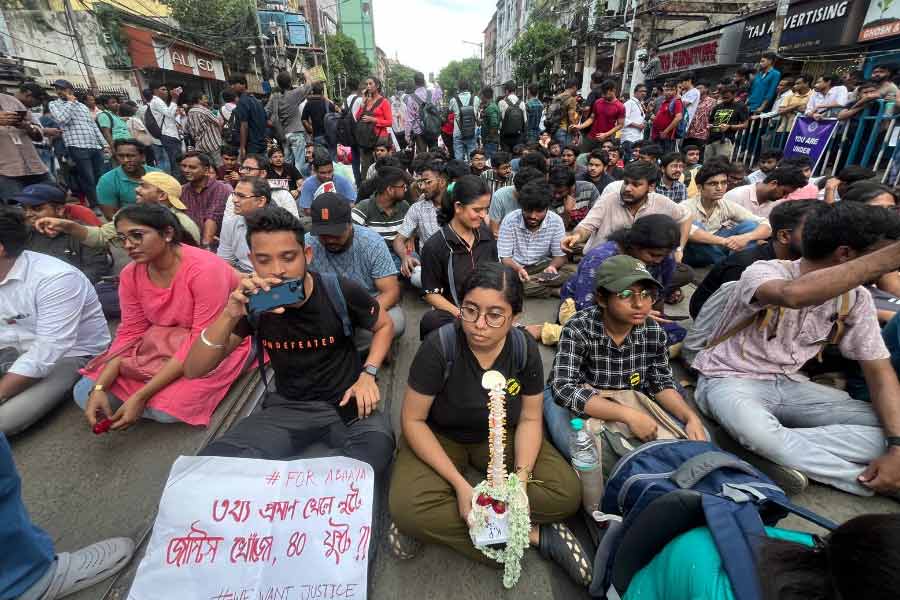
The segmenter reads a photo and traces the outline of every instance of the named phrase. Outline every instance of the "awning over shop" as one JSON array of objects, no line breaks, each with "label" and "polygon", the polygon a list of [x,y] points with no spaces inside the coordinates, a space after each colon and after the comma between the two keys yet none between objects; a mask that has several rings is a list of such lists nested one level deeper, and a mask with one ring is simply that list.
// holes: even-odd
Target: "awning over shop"
[{"label": "awning over shop", "polygon": [[128,38],[128,50],[134,67],[168,70],[212,80],[225,81],[225,76],[221,56],[208,50],[185,42],[171,40],[160,33],[130,25],[121,25],[122,30]]}]

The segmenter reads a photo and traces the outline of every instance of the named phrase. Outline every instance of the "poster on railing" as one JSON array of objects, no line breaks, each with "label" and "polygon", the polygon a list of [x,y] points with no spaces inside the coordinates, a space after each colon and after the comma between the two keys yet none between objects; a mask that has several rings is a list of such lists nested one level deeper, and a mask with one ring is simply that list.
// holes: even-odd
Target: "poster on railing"
[{"label": "poster on railing", "polygon": [[838,121],[837,119],[828,119],[816,120],[810,117],[796,117],[784,150],[784,158],[799,156],[805,156],[809,158],[815,171],[836,129]]},{"label": "poster on railing", "polygon": [[163,493],[150,541],[127,599],[132,600],[309,600],[331,598],[346,600],[366,600],[375,474],[369,464],[343,457],[289,461],[183,456],[175,462]]}]

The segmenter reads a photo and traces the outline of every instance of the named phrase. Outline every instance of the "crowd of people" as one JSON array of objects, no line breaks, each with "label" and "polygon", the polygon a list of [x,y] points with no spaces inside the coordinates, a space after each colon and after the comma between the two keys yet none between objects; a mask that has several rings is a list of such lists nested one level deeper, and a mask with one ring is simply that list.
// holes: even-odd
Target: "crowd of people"
[{"label": "crowd of people", "polygon": [[[834,78],[821,78],[812,97],[800,75],[788,97],[772,56],[763,55],[759,70],[712,86],[686,75],[649,100],[642,84],[622,103],[615,83],[596,73],[589,97],[581,101],[576,80],[544,102],[534,84],[520,100],[514,81],[503,86],[503,97],[460,81],[449,99],[420,75],[388,99],[377,77],[366,78],[342,103],[330,99],[321,81],[297,86],[286,72],[264,106],[236,76],[215,113],[202,93],[181,104],[182,89],[159,84],[147,90],[143,107],[101,96],[92,109],[65,80],[54,82],[59,98],[48,103],[52,124],[34,122],[27,108],[40,102],[44,90],[26,82],[15,97],[1,94],[0,193],[0,286],[0,538],[28,550],[1,559],[0,598],[55,598],[84,588],[124,567],[134,547],[128,539],[107,540],[73,554],[55,554],[48,536],[28,521],[6,437],[26,430],[68,397],[79,405],[89,425],[124,433],[143,419],[205,427],[234,381],[266,361],[275,377],[259,408],[201,451],[202,455],[278,459],[302,456],[318,443],[371,465],[388,494],[391,523],[384,535],[395,558],[411,559],[422,541],[445,545],[476,561],[490,561],[472,544],[467,521],[474,491],[465,469],[485,470],[490,453],[483,373],[495,369],[506,376],[507,466],[522,482],[532,517],[529,542],[582,586],[591,584],[593,559],[564,522],[581,508],[582,484],[569,464],[572,417],[617,425],[635,445],[672,436],[657,416],[662,412],[685,440],[709,440],[708,422],[724,429],[784,490],[798,494],[812,480],[858,496],[897,495],[900,488],[900,220],[897,194],[860,166],[846,166],[833,177],[813,178],[811,162],[766,148],[751,173],[732,159],[735,134],[764,113],[827,115],[870,97],[864,88],[834,92]],[[897,576],[848,576],[841,561],[801,561],[814,539],[771,533],[759,571],[816,580],[826,597],[868,597],[893,595]],[[419,324],[420,343],[406,381],[399,432],[393,432],[376,379],[406,328],[403,290],[429,305]],[[823,543],[837,554],[898,525],[896,518],[851,520]],[[692,541],[678,539],[645,570],[624,598],[648,597],[647,583],[671,570]],[[252,297],[290,279],[299,283],[296,302],[258,314],[247,309]],[[557,322],[523,324],[519,318],[530,298],[559,298]],[[670,360],[678,355],[699,377],[692,400],[673,374]],[[60,157],[41,152],[61,136],[74,179],[54,176]],[[682,288],[695,281],[688,328],[665,311],[686,299]],[[897,537],[883,536],[867,551],[897,563]],[[547,379],[538,345],[556,346]]]}]

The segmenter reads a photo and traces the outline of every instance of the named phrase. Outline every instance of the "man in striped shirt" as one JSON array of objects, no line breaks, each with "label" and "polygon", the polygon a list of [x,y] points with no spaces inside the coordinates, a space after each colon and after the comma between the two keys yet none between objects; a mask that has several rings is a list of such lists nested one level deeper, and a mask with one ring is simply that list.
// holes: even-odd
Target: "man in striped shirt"
[{"label": "man in striped shirt", "polygon": [[492,194],[501,188],[512,184],[512,177],[511,154],[504,151],[497,151],[491,161],[492,168],[481,173],[481,177],[490,183]]},{"label": "man in striped shirt", "polygon": [[356,224],[368,227],[381,236],[388,246],[397,269],[401,267],[401,260],[393,250],[392,242],[397,235],[400,228],[409,209],[409,204],[406,200],[409,184],[407,174],[399,168],[385,166],[379,169],[375,195],[358,203],[352,210],[352,219]]}]

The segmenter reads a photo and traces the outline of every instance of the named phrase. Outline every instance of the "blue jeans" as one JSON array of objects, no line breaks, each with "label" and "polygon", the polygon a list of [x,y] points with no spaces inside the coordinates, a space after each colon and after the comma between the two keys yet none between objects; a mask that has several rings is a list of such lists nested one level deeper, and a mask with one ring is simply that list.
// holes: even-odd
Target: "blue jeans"
[{"label": "blue jeans", "polygon": [[285,155],[285,162],[292,163],[299,172],[303,172],[303,168],[306,163],[305,153],[306,137],[305,132],[294,132],[286,134],[284,151]]},{"label": "blue jeans", "polygon": [[180,175],[180,166],[179,161],[182,154],[182,144],[180,139],[167,136],[163,136],[161,141],[169,162],[169,167],[168,172],[177,179]]},{"label": "blue jeans", "polygon": [[567,461],[571,461],[571,454],[569,446],[569,435],[572,429],[570,421],[576,416],[566,408],[561,406],[555,402],[551,388],[548,386],[544,389],[543,412],[544,422],[549,435],[550,441]]},{"label": "blue jeans", "polygon": [[[684,253],[684,262],[692,267],[699,268],[715,265],[726,257],[731,252],[723,246],[716,246],[709,244],[701,244],[689,242],[685,248]],[[730,237],[751,232],[757,228],[758,224],[753,221],[747,220],[739,223],[729,228],[722,228],[713,234],[720,237]],[[699,222],[695,222],[695,225],[702,226]],[[754,246],[756,242],[751,242]]]},{"label": "blue jeans", "polygon": [[485,152],[485,156],[490,160],[493,159],[494,155],[498,149],[498,144],[494,142],[487,142],[483,144],[483,151]]},{"label": "blue jeans", "polygon": [[[86,408],[87,402],[96,382],[84,375],[75,385],[72,391],[74,400],[79,407],[83,410]],[[181,421],[175,417],[157,409],[149,408],[146,407],[141,417],[163,423],[176,423]],[[114,413],[123,403],[119,398],[108,392],[107,392],[110,408]]]},{"label": "blue jeans", "polygon": [[560,143],[563,147],[570,144],[572,140],[571,134],[563,128],[559,128],[554,132],[553,137],[556,141]]},{"label": "blue jeans", "polygon": [[0,548],[5,549],[0,555],[0,598],[17,598],[25,593],[46,574],[55,561],[55,554],[53,542],[49,535],[31,522],[21,496],[21,481],[16,470],[10,447],[4,434],[0,433]]},{"label": "blue jeans", "polygon": [[453,139],[454,157],[459,160],[469,163],[469,154],[477,148],[477,137],[468,138],[468,139],[461,138],[458,132],[454,132]]},{"label": "blue jeans", "polygon": [[153,145],[152,147],[156,163],[155,166],[160,169],[166,172],[170,172],[170,162],[165,148],[161,145]]},{"label": "blue jeans", "polygon": [[104,172],[105,159],[101,150],[94,148],[90,148],[68,147],[68,154],[74,163],[76,175],[78,179],[79,186],[86,196],[91,207],[96,207],[97,203],[96,190],[97,183]]}]

